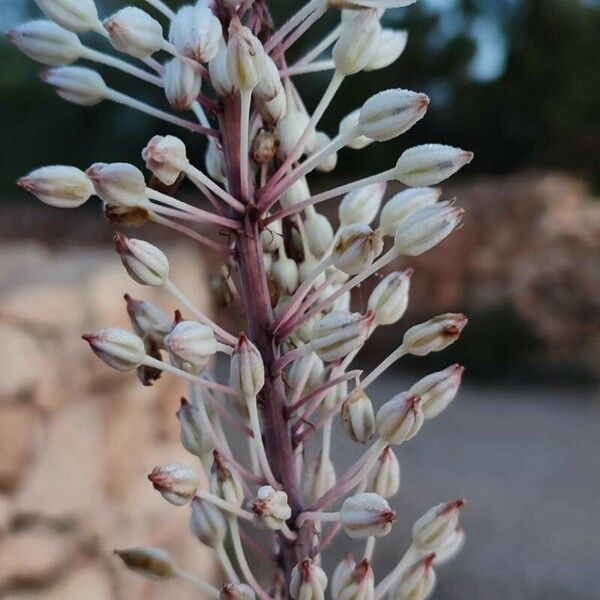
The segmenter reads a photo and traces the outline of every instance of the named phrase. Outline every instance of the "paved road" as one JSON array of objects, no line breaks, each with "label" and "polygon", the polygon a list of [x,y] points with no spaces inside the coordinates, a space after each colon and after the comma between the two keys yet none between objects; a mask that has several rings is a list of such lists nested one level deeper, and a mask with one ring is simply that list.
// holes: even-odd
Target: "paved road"
[{"label": "paved road", "polygon": [[[600,397],[590,392],[547,391],[543,393],[486,390],[466,387],[450,409],[437,419],[428,423],[416,438],[401,448],[402,488],[393,503],[399,517],[394,532],[378,545],[376,564],[388,563],[383,572],[392,566],[406,544],[411,523],[427,508],[441,501],[464,497],[468,500],[463,522],[468,534],[467,546],[454,562],[440,568],[439,585],[434,598],[442,600],[600,600]],[[372,398],[379,403],[407,387],[406,381],[389,377],[373,388]],[[335,458],[342,464],[348,465],[357,446],[342,441],[342,432],[334,445]]]}]

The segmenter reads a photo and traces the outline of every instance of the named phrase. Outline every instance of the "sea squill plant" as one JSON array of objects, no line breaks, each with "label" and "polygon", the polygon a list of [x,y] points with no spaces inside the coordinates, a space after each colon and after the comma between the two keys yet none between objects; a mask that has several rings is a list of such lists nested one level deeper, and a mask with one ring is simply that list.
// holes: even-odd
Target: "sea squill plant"
[{"label": "sea squill plant", "polygon": [[[400,357],[441,351],[459,337],[468,320],[461,314],[445,313],[407,330],[397,349],[366,375],[351,364],[375,329],[398,323],[407,308],[412,270],[391,271],[373,288],[365,314],[353,311],[351,293],[399,257],[420,255],[444,240],[460,224],[463,211],[434,187],[471,161],[472,153],[446,145],[426,144],[406,149],[394,164],[379,173],[313,194],[306,179],[315,171],[332,172],[341,148],[359,149],[400,136],[424,116],[430,101],[425,94],[400,88],[380,91],[343,119],[332,137],[317,127],[345,79],[361,71],[374,71],[391,65],[403,52],[408,34],[381,26],[384,10],[407,6],[415,0],[310,0],[278,28],[274,26],[267,0],[202,0],[175,10],[160,0],[145,0],[153,14],[129,5],[101,20],[94,0],[34,0],[47,18],[17,26],[7,36],[26,55],[51,67],[40,76],[65,100],[88,107],[109,99],[199,135],[190,149],[174,135],[155,135],[141,152],[151,179],[131,163],[95,163],[84,171],[74,166],[57,165],[40,168],[19,180],[19,185],[53,207],[75,208],[97,195],[111,224],[137,228],[150,220],[191,238],[221,258],[224,266],[216,286],[225,303],[237,304],[246,317],[245,332],[233,335],[197,308],[170,277],[169,258],[151,242],[115,234],[115,247],[127,272],[135,282],[168,290],[181,307],[173,319],[151,303],[126,296],[132,331],[109,327],[83,336],[97,356],[117,370],[135,370],[146,386],[163,373],[189,381],[189,393],[178,412],[182,443],[206,472],[210,489],[201,489],[197,471],[178,464],[156,466],[148,479],[168,503],[189,508],[192,534],[216,552],[226,580],[220,590],[177,566],[166,551],[148,546],[117,551],[127,567],[156,579],[183,578],[212,598],[321,600],[327,589],[332,600],[424,600],[434,588],[436,566],[456,555],[464,539],[458,521],[462,499],[433,506],[414,525],[412,543],[391,572],[376,581],[371,563],[377,538],[389,534],[397,517],[386,500],[400,490],[400,466],[395,452],[449,405],[457,393],[463,369],[457,364],[425,377],[386,402],[371,397],[371,384]],[[95,69],[71,65],[80,59],[108,66],[164,91],[172,111],[155,108],[110,86]],[[339,414],[349,438],[368,447],[350,468],[338,474],[331,456],[332,423]],[[288,65],[288,50],[328,10],[338,14],[339,24],[298,61]],[[340,533],[366,542],[361,557],[344,559],[329,575],[322,569],[322,555]],[[317,71],[332,72],[315,110],[308,111],[291,77]],[[212,210],[176,199],[178,184],[187,177]],[[129,58],[123,59],[83,44],[78,34],[93,31]],[[229,381],[217,382],[207,370],[217,353],[229,364]],[[338,229],[316,207],[341,196]],[[259,554],[262,542],[250,533],[252,526],[272,531],[272,545]],[[235,456],[231,436],[247,440],[247,460]],[[398,181],[407,188],[384,201],[388,181]],[[204,168],[191,159],[207,140]],[[304,450],[309,438],[321,439],[317,454]],[[249,543],[256,561],[246,560]]]}]

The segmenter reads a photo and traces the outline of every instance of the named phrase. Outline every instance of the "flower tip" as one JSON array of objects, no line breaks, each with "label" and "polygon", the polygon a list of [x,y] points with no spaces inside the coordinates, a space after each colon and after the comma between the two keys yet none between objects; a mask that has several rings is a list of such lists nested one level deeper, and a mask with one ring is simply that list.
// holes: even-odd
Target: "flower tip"
[{"label": "flower tip", "polygon": [[410,279],[414,273],[414,268],[408,268],[403,271],[403,275],[407,278]]},{"label": "flower tip", "polygon": [[31,181],[31,179],[27,176],[23,176],[16,181],[16,185],[21,188],[27,191],[30,191]]},{"label": "flower tip", "polygon": [[389,510],[381,515],[381,519],[383,523],[392,525],[391,524],[395,523],[397,517],[396,516],[396,512],[393,510]]},{"label": "flower tip", "polygon": [[431,568],[436,557],[436,553],[432,553],[430,554],[424,558],[422,562],[424,570],[427,571]]},{"label": "flower tip", "polygon": [[97,336],[95,334],[91,333],[87,334],[84,334],[80,337],[89,344],[92,345]]},{"label": "flower tip", "polygon": [[464,151],[462,155],[462,159],[461,161],[463,165],[469,164],[473,159],[475,154],[471,151]]},{"label": "flower tip", "polygon": [[126,252],[129,239],[123,233],[117,232],[113,239],[115,248],[118,254],[122,254]]}]

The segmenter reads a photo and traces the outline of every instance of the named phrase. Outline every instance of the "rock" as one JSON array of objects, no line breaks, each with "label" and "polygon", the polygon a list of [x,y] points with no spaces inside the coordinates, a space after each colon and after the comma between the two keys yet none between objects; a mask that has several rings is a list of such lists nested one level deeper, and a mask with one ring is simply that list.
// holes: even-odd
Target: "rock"
[{"label": "rock", "polygon": [[0,538],[2,538],[9,530],[12,516],[11,511],[11,505],[7,496],[0,495]]}]

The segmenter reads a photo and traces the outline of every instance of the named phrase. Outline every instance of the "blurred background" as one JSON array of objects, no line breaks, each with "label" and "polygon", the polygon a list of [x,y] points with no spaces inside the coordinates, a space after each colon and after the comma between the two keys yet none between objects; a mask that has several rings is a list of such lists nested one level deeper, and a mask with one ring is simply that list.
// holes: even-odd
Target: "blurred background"
[{"label": "blurred background", "polygon": [[[341,118],[378,90],[398,86],[428,93],[432,102],[426,118],[400,139],[359,152],[342,151],[334,178],[342,180],[388,168],[405,147],[434,140],[474,150],[475,162],[444,186],[444,194],[467,209],[464,227],[438,248],[405,264],[415,268],[411,307],[401,324],[375,339],[364,353],[364,362],[375,363],[397,345],[405,327],[444,311],[465,311],[471,320],[460,341],[442,354],[405,362],[383,379],[374,396],[381,402],[427,373],[458,360],[467,367],[464,389],[452,408],[415,441],[402,448],[403,485],[398,502],[398,533],[381,544],[390,562],[400,555],[410,524],[427,506],[461,495],[470,501],[464,517],[469,541],[461,557],[441,571],[437,599],[588,600],[600,598],[600,519],[598,378],[600,373],[600,3],[596,0],[420,0],[410,8],[385,13],[386,26],[409,29],[407,50],[391,68],[347,80],[321,125],[333,135]],[[39,67],[0,41],[0,241],[0,372],[0,598],[116,599],[188,597],[186,588],[149,585],[123,573],[109,555],[113,547],[150,542],[165,545],[194,567],[201,551],[192,543],[183,544],[187,516],[164,505],[143,479],[155,463],[190,460],[177,448],[176,408],[181,390],[171,380],[141,390],[133,378],[117,376],[90,358],[77,337],[84,329],[127,322],[121,296],[125,291],[173,308],[166,297],[137,288],[124,275],[109,246],[115,228],[103,220],[94,202],[75,212],[47,208],[15,188],[14,180],[38,165],[61,163],[86,167],[94,161],[127,161],[142,165],[140,151],[153,134],[172,132],[184,138],[198,165],[202,164],[203,144],[162,123],[106,102],[90,109],[66,104],[38,80]],[[235,309],[223,310],[211,299],[209,282],[221,266],[214,257],[150,227],[142,235],[169,247],[176,270],[174,279],[205,307],[235,328],[241,325]],[[0,0],[0,29],[40,15],[32,0]],[[166,109],[159,91],[103,70],[110,85]],[[294,78],[310,107],[317,103],[328,75],[314,74]],[[334,15],[327,16],[295,50],[298,57],[333,26]],[[339,430],[336,450],[342,463],[356,453]],[[299,2],[277,0],[274,15],[279,23]],[[102,17],[124,4],[119,0],[96,0]],[[331,175],[314,177],[315,188],[334,185]],[[202,553],[200,563],[211,572],[210,555]],[[365,308],[369,291],[366,287],[356,309]]]}]

